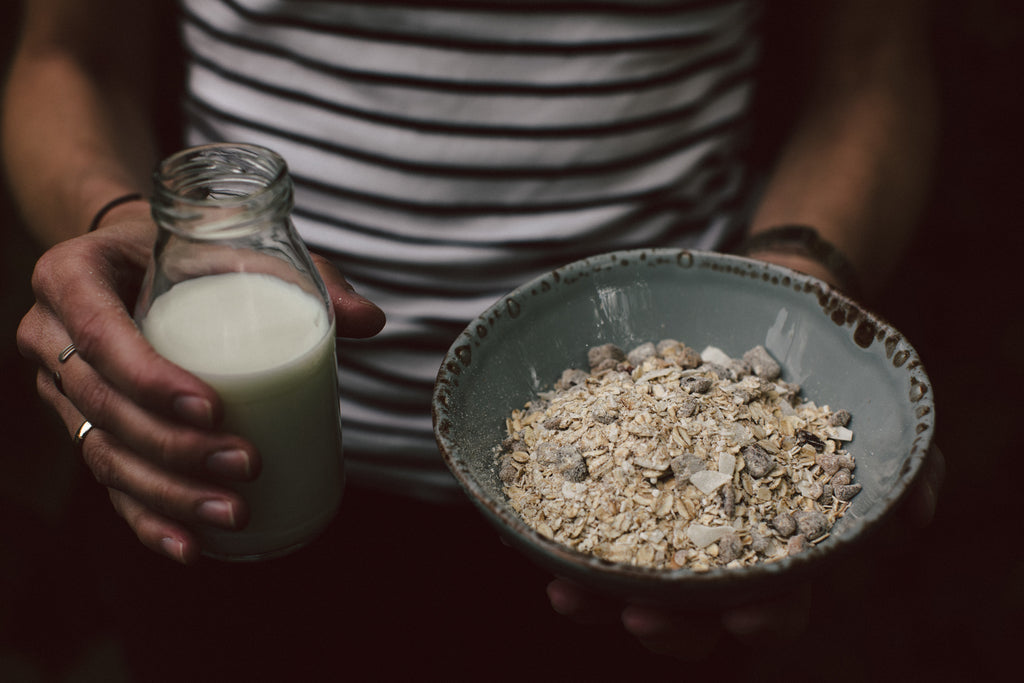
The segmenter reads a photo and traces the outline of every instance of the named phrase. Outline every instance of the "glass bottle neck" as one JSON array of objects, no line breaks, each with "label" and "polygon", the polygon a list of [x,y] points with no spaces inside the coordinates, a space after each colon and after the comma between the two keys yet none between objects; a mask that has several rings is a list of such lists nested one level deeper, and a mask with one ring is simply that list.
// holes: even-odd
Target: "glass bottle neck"
[{"label": "glass bottle neck", "polygon": [[153,217],[159,227],[191,240],[221,240],[238,238],[265,230],[267,226],[285,221],[291,212],[293,201],[292,184],[285,161],[273,151],[255,145],[218,143],[191,148],[172,155],[162,162],[154,174],[152,209]]}]

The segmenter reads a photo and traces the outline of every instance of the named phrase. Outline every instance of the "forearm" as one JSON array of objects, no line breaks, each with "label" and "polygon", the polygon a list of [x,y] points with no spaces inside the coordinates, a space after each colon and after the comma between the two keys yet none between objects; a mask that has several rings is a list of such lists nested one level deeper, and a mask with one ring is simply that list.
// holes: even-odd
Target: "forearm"
[{"label": "forearm", "polygon": [[[149,3],[130,3],[114,12],[108,10],[121,3],[107,3],[108,14],[116,14],[124,23],[119,29],[104,22],[103,11],[81,14],[88,2],[68,10],[59,3],[27,3],[24,31],[14,58],[4,94],[3,143],[5,169],[14,197],[29,228],[45,247],[83,233],[95,212],[109,200],[129,192],[146,190],[157,150],[149,121],[147,85],[147,56],[142,48],[148,17],[137,8]],[[132,38],[125,38],[125,26],[129,27]]]},{"label": "forearm", "polygon": [[876,292],[896,265],[916,226],[927,195],[936,137],[936,116],[929,53],[927,13],[924,2],[879,3],[855,1],[840,4],[825,27],[816,85],[771,178],[751,226],[751,234],[782,224],[809,224],[847,256],[868,293]]}]

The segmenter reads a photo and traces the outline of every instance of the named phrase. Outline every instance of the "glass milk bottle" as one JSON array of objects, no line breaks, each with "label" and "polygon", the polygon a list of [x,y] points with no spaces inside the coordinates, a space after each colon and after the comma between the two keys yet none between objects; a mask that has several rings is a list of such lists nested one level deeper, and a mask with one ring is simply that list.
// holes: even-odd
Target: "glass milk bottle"
[{"label": "glass milk bottle", "polygon": [[292,184],[284,159],[266,148],[239,144],[212,144],[184,150],[164,160],[154,175],[152,211],[159,233],[134,316],[144,336],[160,354],[215,387],[225,406],[224,429],[252,441],[262,457],[262,472],[255,481],[232,485],[250,506],[250,519],[244,530],[230,531],[206,526],[196,527],[205,555],[226,560],[256,560],[282,555],[303,546],[325,528],[337,511],[344,483],[338,396],[334,315],[326,289],[291,221]]}]

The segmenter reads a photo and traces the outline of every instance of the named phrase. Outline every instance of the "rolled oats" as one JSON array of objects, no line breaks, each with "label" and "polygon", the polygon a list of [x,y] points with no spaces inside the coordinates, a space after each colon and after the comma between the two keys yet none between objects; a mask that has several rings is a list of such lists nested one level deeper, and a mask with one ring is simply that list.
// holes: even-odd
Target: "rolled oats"
[{"label": "rolled oats", "polygon": [[512,413],[506,421],[507,435],[497,456],[498,473],[511,506],[542,536],[610,561],[657,568],[687,567],[700,572],[716,566],[735,567],[776,560],[805,549],[825,538],[861,487],[852,481],[855,463],[842,446],[853,438],[849,413],[801,400],[799,387],[781,380],[781,367],[761,345],[734,359],[713,346],[700,353],[680,342],[671,339],[642,344],[628,353],[609,343],[588,350],[589,371],[567,368],[550,391]]}]

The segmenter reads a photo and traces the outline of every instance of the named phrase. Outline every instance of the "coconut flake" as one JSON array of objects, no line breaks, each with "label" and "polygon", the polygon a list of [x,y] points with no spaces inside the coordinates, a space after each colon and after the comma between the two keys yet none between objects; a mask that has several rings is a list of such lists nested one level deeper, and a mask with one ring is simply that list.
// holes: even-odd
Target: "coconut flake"
[{"label": "coconut flake", "polygon": [[731,478],[735,470],[736,456],[726,451],[719,452],[718,467],[718,472]]},{"label": "coconut flake", "polygon": [[850,441],[853,437],[853,431],[847,428],[840,426],[833,426],[825,429],[826,434],[831,438],[843,441]]},{"label": "coconut flake", "polygon": [[708,345],[701,353],[701,359],[707,363],[713,363],[719,365],[726,366],[732,361],[731,357],[719,348],[714,346]]},{"label": "coconut flake", "polygon": [[719,540],[727,535],[735,533],[735,529],[729,525],[711,527],[699,524],[691,523],[687,529],[687,535],[692,542],[699,547],[703,548]]},{"label": "coconut flake", "polygon": [[702,493],[707,494],[711,493],[732,479],[731,474],[726,474],[711,470],[702,470],[691,475],[690,480]]}]

